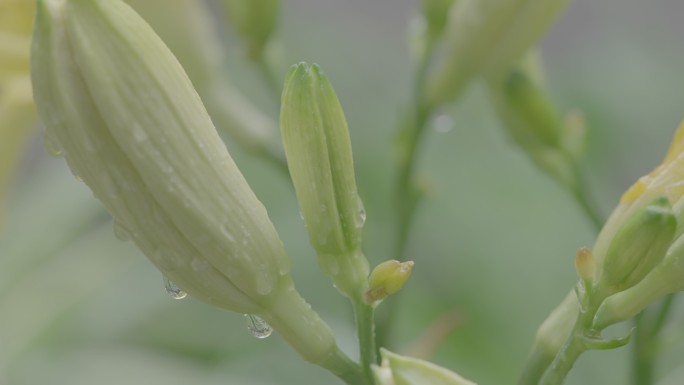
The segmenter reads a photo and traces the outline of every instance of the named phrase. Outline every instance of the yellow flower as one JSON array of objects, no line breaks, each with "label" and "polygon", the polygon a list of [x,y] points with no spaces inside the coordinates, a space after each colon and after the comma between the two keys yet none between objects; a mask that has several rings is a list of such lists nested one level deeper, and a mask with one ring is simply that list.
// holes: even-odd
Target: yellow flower
[{"label": "yellow flower", "polygon": [[630,204],[642,199],[646,199],[654,197],[658,195],[665,195],[673,204],[679,200],[684,194],[684,122],[682,122],[676,132],[671,145],[662,163],[649,174],[642,177],[625,192],[621,198],[620,204]]}]

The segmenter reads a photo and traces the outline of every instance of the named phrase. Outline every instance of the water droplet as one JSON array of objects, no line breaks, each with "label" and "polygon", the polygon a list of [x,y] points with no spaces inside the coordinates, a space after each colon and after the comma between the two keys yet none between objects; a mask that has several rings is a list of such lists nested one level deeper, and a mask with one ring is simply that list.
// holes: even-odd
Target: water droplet
[{"label": "water droplet", "polygon": [[115,220],[113,222],[113,230],[115,237],[121,241],[130,241],[132,237],[130,233],[127,228],[124,227],[119,221]]},{"label": "water droplet", "polygon": [[453,120],[450,115],[443,114],[436,117],[433,122],[433,127],[435,132],[444,134],[449,132],[453,130],[454,124]]},{"label": "water droplet", "polygon": [[166,292],[174,299],[182,299],[186,297],[187,297],[187,293],[174,284],[174,283],[165,276],[163,277]]},{"label": "water droplet", "polygon": [[272,334],[273,330],[271,326],[266,322],[258,316],[249,314],[245,314],[247,325],[249,332],[255,337],[259,339],[264,339],[268,337]]},{"label": "water droplet", "polygon": [[51,135],[46,132],[44,136],[44,145],[46,152],[50,155],[55,157],[59,157],[63,155],[63,151],[58,141]]}]

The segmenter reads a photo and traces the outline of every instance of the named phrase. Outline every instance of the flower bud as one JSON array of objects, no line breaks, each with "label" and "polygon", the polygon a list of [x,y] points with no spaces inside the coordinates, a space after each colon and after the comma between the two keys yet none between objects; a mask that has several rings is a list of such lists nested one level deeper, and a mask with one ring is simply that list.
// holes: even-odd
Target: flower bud
[{"label": "flower bud", "polygon": [[588,247],[583,247],[577,250],[575,260],[575,264],[576,270],[579,276],[583,280],[592,280],[594,275],[595,263],[592,251]]},{"label": "flower bud", "polygon": [[119,233],[125,232],[166,277],[198,300],[233,311],[258,315],[267,320],[305,359],[339,372],[345,370],[331,331],[295,290],[289,273],[290,263],[279,238],[263,207],[232,160],[184,71],[168,49],[145,22],[120,0],[39,0],[32,51],[32,76],[36,105],[47,128],[46,137],[54,141],[74,173],[84,181],[112,215]]},{"label": "flower bud", "polygon": [[366,303],[371,304],[382,300],[388,296],[397,292],[401,289],[410,276],[414,265],[414,261],[401,262],[394,260],[390,260],[382,263],[375,267],[371,273],[369,279],[369,286],[364,296]]},{"label": "flower bud", "polygon": [[235,29],[237,33],[245,39],[248,46],[248,55],[252,58],[257,58],[261,56],[266,45],[276,25],[279,8],[279,0],[221,0],[219,3],[223,6],[226,16]]},{"label": "flower bud", "polygon": [[382,362],[381,366],[372,365],[373,373],[378,385],[422,385],[429,384],[452,385],[477,385],[453,372],[424,360],[403,356],[393,353],[385,349],[381,349]]},{"label": "flower bud", "polygon": [[612,292],[617,292],[625,290],[635,285],[640,281],[657,265],[662,261],[667,250],[671,245],[677,226],[677,222],[666,197],[659,197],[633,214],[618,231],[612,241],[602,261],[602,267],[596,285],[605,288]]},{"label": "flower bud", "polygon": [[35,126],[36,114],[32,98],[30,81],[27,76],[0,81],[0,231],[3,227],[5,194],[19,162],[23,149]]},{"label": "flower bud", "polygon": [[361,294],[365,288],[368,274],[368,261],[360,252],[362,228],[365,220],[365,212],[357,192],[349,134],[347,125],[342,108],[330,83],[318,66],[301,63],[292,67],[287,75],[281,105],[281,129],[288,165],[299,203],[302,216],[307,227],[310,241],[317,253],[322,270],[332,279],[340,291],[350,297],[353,293]]},{"label": "flower bud", "polygon": [[427,25],[427,36],[428,42],[433,42],[441,37],[447,24],[447,19],[449,14],[449,10],[452,6],[455,0],[423,0],[422,5],[423,15]]},{"label": "flower bud", "polygon": [[427,91],[428,105],[435,106],[455,98],[461,94],[470,80],[478,74],[490,75],[505,70],[517,61],[539,38],[550,25],[568,0],[533,0],[529,1],[507,0],[459,0],[451,8],[444,37],[445,57],[428,80]]}]

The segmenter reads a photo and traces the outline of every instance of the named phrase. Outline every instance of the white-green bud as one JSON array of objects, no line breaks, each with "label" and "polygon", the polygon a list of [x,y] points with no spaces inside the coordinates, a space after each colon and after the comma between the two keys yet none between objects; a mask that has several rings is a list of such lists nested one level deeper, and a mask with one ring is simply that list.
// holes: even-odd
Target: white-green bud
[{"label": "white-green bud", "polygon": [[198,96],[180,65],[162,41],[132,9],[119,0],[39,0],[32,51],[32,78],[36,105],[47,128],[46,136],[66,159],[73,172],[85,182],[113,216],[120,234],[125,232],[165,276],[198,300],[237,312],[255,314],[264,318],[306,359],[340,374],[349,370],[343,355],[338,351],[332,332],[295,290],[289,273],[290,261],[263,205],[259,202],[226,150]]},{"label": "white-green bud", "polygon": [[410,357],[402,356],[391,352],[385,349],[381,349],[382,362],[380,366],[376,365],[372,365],[373,373],[378,385],[476,385],[476,384],[447,369],[426,361]]},{"label": "white-green bud", "polygon": [[257,58],[262,55],[265,47],[268,42],[270,37],[276,26],[279,10],[279,0],[222,0],[218,2],[224,9],[226,16],[238,34],[246,41],[248,55],[252,58]]},{"label": "white-green bud", "polygon": [[677,222],[667,198],[663,196],[654,200],[649,204],[633,213],[616,233],[602,260],[601,268],[596,281],[596,287],[608,290],[608,293],[616,293],[627,289],[637,284],[662,261],[673,240],[677,226]]},{"label": "white-green bud", "polygon": [[518,61],[522,56],[539,38],[544,33],[568,0],[459,0],[451,8],[444,37],[445,56],[428,80],[427,92],[428,105],[435,106],[455,98],[461,94],[471,79],[479,74],[490,75],[505,70]]},{"label": "white-green bud", "polygon": [[346,120],[340,103],[330,83],[318,66],[301,63],[292,67],[287,74],[282,99],[280,123],[288,165],[300,207],[301,213],[308,230],[310,241],[317,253],[322,270],[333,280],[340,291],[348,296],[354,293],[360,295],[365,288],[369,269],[367,260],[360,252],[362,228],[365,220],[365,212],[356,187],[350,139]]}]

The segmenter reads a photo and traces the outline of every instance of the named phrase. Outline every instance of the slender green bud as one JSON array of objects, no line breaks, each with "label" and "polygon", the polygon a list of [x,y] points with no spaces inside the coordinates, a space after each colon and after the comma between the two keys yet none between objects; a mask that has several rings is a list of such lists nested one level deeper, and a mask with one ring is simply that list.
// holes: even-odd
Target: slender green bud
[{"label": "slender green bud", "polygon": [[219,0],[229,21],[240,36],[246,40],[248,55],[252,58],[257,58],[261,56],[276,26],[279,10],[279,0]]},{"label": "slender green bud", "polygon": [[198,96],[177,60],[150,27],[130,8],[119,0],[39,0],[32,49],[32,77],[35,101],[46,128],[46,139],[67,161],[73,172],[84,181],[112,215],[120,234],[126,234],[165,276],[198,300],[236,312],[257,314],[267,320],[305,359],[338,372],[345,370],[331,331],[295,290],[289,273],[290,261],[263,205],[259,202],[226,150]]},{"label": "slender green bud", "polygon": [[342,108],[331,84],[318,66],[301,63],[292,67],[288,72],[282,97],[281,114],[281,129],[288,165],[299,203],[302,216],[307,227],[310,241],[318,255],[321,268],[332,279],[339,290],[346,295],[361,294],[367,285],[368,263],[360,251],[362,229],[365,219],[365,212],[356,188],[350,139],[347,125]]},{"label": "slender green bud", "polygon": [[382,263],[374,268],[370,275],[368,288],[364,296],[366,303],[371,304],[382,300],[388,296],[397,292],[401,289],[410,276],[414,265],[414,261],[401,262],[394,260],[390,260]]},{"label": "slender green bud", "polygon": [[445,56],[428,80],[427,92],[428,105],[435,106],[459,96],[473,77],[483,74],[488,76],[507,69],[518,60],[539,38],[548,28],[568,0],[460,0],[451,8],[444,37]]},{"label": "slender green bud", "polygon": [[625,290],[637,284],[662,261],[673,240],[676,228],[677,222],[667,197],[661,196],[633,214],[618,231],[612,241],[603,259],[596,285],[614,293]]},{"label": "slender green bud", "polygon": [[381,366],[376,365],[372,365],[373,373],[378,385],[423,385],[427,384],[436,385],[476,385],[476,384],[447,369],[426,361],[410,357],[402,356],[391,352],[385,349],[381,349],[382,362]]}]

